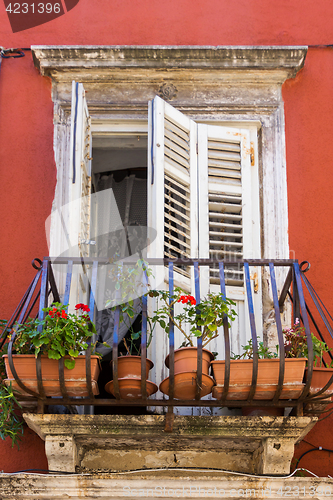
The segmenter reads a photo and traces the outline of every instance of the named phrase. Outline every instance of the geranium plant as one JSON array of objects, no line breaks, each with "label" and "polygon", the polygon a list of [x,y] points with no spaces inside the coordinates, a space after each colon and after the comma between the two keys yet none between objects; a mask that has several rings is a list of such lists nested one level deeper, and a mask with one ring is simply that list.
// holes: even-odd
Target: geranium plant
[{"label": "geranium plant", "polygon": [[[3,382],[6,377],[5,363],[2,357],[0,359],[0,403],[1,407],[0,414],[0,438],[3,440],[10,436],[12,447],[16,444],[19,448],[18,442],[21,438],[23,434],[23,420],[18,410],[22,407],[21,406],[14,396],[11,384],[7,387]],[[0,332],[2,333],[7,325],[7,321],[0,319]],[[6,342],[2,348],[2,354],[6,354],[8,345]]]},{"label": "geranium plant", "polygon": [[62,357],[67,357],[64,361],[65,367],[69,369],[73,369],[75,365],[75,360],[88,346],[87,342],[96,331],[94,324],[92,323],[88,314],[90,310],[85,304],[78,304],[75,306],[76,314],[66,312],[68,307],[60,303],[55,303],[50,307],[44,308],[44,320],[32,319],[23,324],[16,324],[14,328],[17,334],[14,346],[16,353],[23,354],[33,353],[37,357],[40,352],[47,355],[51,359],[59,360]]},{"label": "geranium plant", "polygon": [[[225,316],[228,318],[228,324],[236,318],[237,314],[232,307],[236,305],[232,300],[227,298],[221,293],[208,293],[206,298],[202,299],[197,305],[195,298],[189,294],[185,294],[181,288],[177,287],[172,295],[167,291],[152,291],[148,292],[149,296],[158,298],[162,303],[154,313],[151,321],[159,323],[162,328],[169,334],[169,320],[182,333],[185,339],[180,347],[194,346],[194,339],[202,336],[202,344],[204,348],[208,343],[219,335],[218,329],[223,325],[223,320]],[[173,315],[172,310],[176,303],[181,303],[184,305],[183,309],[179,314]],[[186,324],[189,324],[189,331],[186,330]]]},{"label": "geranium plant", "polygon": [[[294,324],[291,328],[283,330],[285,341],[284,348],[285,346],[285,358],[299,358],[301,357],[308,358],[308,350],[307,339],[304,326],[301,326],[299,318],[296,318]],[[320,340],[311,332],[311,337],[313,345],[314,357],[314,367],[318,362],[321,368],[323,365],[323,354],[331,351],[331,350],[326,343]]]}]

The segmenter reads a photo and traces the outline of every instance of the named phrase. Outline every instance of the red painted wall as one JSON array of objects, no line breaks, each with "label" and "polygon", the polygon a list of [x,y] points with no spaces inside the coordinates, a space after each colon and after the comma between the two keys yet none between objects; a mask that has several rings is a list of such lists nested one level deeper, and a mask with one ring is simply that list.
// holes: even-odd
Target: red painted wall
[{"label": "red painted wall", "polygon": [[[0,7],[0,24],[1,44],[5,47],[29,47],[34,44],[111,45],[321,45],[332,43],[333,23],[333,2],[329,0],[282,0],[275,2],[268,0],[241,0],[234,2],[227,0],[120,0],[80,0],[77,6],[63,16],[43,25],[13,34],[2,1]],[[0,169],[1,201],[0,317],[8,318],[26,289],[34,273],[30,265],[32,258],[48,254],[43,223],[50,213],[56,180],[53,144],[51,85],[49,80],[40,76],[32,62],[31,55],[28,51],[25,58],[3,60],[0,75]],[[331,311],[333,311],[333,297],[331,293],[333,274],[330,264],[330,250],[333,244],[332,211],[333,207],[333,183],[331,149],[331,138],[333,134],[333,49],[320,47],[309,49],[304,69],[292,80],[287,81],[282,88],[285,102],[287,170],[289,195],[290,247],[296,258],[309,260],[312,265],[309,277]],[[7,456],[0,468],[6,471],[20,470],[24,463],[33,466],[28,453],[11,451],[6,443],[2,444],[0,456]],[[314,429],[308,437],[310,443],[333,449],[332,419],[326,419]],[[328,453],[323,459],[318,451],[303,457],[301,464],[319,475],[328,475],[331,470]],[[40,439],[29,434],[27,443],[37,442],[34,467],[46,468],[46,463],[40,445]],[[311,445],[303,442],[298,451],[299,455]]]}]

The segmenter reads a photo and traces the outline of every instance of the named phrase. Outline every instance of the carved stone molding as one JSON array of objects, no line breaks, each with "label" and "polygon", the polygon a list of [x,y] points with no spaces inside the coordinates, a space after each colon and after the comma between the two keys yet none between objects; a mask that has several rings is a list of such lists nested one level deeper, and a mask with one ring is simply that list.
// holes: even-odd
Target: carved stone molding
[{"label": "carved stone molding", "polygon": [[294,444],[298,442],[307,434],[317,421],[316,417],[213,417],[175,416],[172,432],[165,432],[165,417],[161,415],[129,416],[113,415],[50,415],[24,414],[25,421],[45,442],[45,449],[50,469],[67,472],[116,471],[134,469],[159,468],[175,466],[182,467],[200,467],[204,462],[206,467],[252,473],[267,474],[289,474],[291,460],[294,453]]}]

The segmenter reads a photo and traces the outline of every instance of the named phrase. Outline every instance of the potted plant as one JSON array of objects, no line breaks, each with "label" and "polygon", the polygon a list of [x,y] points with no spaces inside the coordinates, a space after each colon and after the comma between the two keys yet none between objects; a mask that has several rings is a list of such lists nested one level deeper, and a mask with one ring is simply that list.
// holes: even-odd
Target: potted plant
[{"label": "potted plant", "polygon": [[[251,388],[253,368],[253,357],[254,353],[252,339],[250,339],[246,346],[242,346],[244,352],[239,355],[232,355],[230,363],[230,374],[229,389],[226,400],[247,400]],[[258,346],[257,350],[258,358],[258,370],[256,390],[253,399],[255,400],[268,400],[273,399],[278,385],[280,359],[279,361],[277,352],[272,352],[258,339]],[[285,359],[285,366],[284,381],[280,399],[297,399],[301,393],[304,386],[302,384],[306,362],[306,358],[302,357]],[[216,360],[212,362],[213,369],[216,385],[213,389],[213,398],[220,399],[223,391],[225,375],[225,361]],[[259,410],[256,406],[256,414],[263,414],[266,410]]]},{"label": "potted plant", "polygon": [[[23,434],[23,420],[20,414],[21,405],[17,400],[13,392],[11,384],[7,387],[4,381],[6,376],[5,363],[2,357],[0,360],[0,402],[1,406],[0,419],[0,436],[3,441],[9,436],[12,442],[12,447],[16,444],[18,447],[18,442]],[[0,320],[0,330],[3,331],[7,323],[5,320]],[[2,348],[3,352],[7,352],[8,343],[5,343]]]},{"label": "potted plant", "polygon": [[[314,358],[314,363],[310,389],[310,395],[316,394],[318,392],[328,383],[333,374],[332,361],[329,366],[324,366],[324,354],[330,352],[331,350],[326,343],[320,340],[311,332],[311,337],[313,346]],[[295,318],[295,324],[289,329],[283,330],[285,338],[285,349],[286,357],[293,358],[303,356],[307,358],[308,356],[308,347],[306,339],[305,330],[304,326],[301,326],[299,319]],[[318,397],[327,397],[333,393],[333,387],[331,386],[322,394]],[[305,374],[307,375],[307,368]]]},{"label": "potted plant", "polygon": [[[206,348],[210,341],[216,338],[219,334],[219,329],[223,324],[223,320],[226,315],[231,322],[236,318],[236,312],[231,308],[236,304],[222,294],[210,293],[198,304],[192,295],[185,294],[181,288],[177,287],[172,295],[167,291],[150,291],[149,296],[159,298],[163,304],[154,311],[153,322],[158,323],[169,335],[169,322],[173,323],[174,327],[184,336],[184,340],[179,349],[174,350],[174,365],[175,383],[174,398],[179,399],[194,399],[196,391],[197,363],[197,348],[194,343],[195,339],[202,338],[202,372],[201,397],[210,393],[215,381],[208,375],[211,362],[215,355]],[[160,385],[160,389],[164,394],[169,394],[169,376]],[[171,313],[177,303],[183,304],[182,311],[175,315]],[[169,354],[164,362],[169,369]]]},{"label": "potted plant", "polygon": [[[38,388],[36,372],[36,358],[41,354],[41,365],[43,384],[46,396],[63,396],[60,389],[58,360],[63,359],[65,383],[68,396],[88,396],[86,381],[86,361],[84,353],[88,346],[88,342],[96,331],[88,315],[89,309],[84,303],[75,305],[76,313],[67,313],[67,307],[60,303],[55,303],[50,307],[44,308],[44,319],[30,319],[23,324],[14,324],[12,360],[19,379],[31,390],[38,393]],[[15,392],[26,395],[16,382],[10,367],[8,355],[3,355],[7,376],[6,385],[12,385]],[[91,355],[92,386],[94,394],[98,394],[97,381],[100,369],[98,355]]]},{"label": "potted plant", "polygon": [[[124,263],[119,263],[113,266],[112,275],[115,282],[115,293],[112,300],[109,299],[106,306],[112,306],[113,311],[119,307],[119,324],[124,323],[128,331],[127,335],[122,339],[122,343],[125,348],[126,354],[118,356],[117,363],[119,390],[122,399],[136,399],[141,398],[141,347],[142,321],[134,321],[138,314],[142,309],[143,301],[143,297],[147,295],[148,279],[152,274],[151,270],[143,259],[138,259],[135,265],[124,265]],[[146,359],[146,383],[147,397],[157,392],[157,385],[148,380],[149,372],[154,365],[150,359]],[[147,319],[147,340],[146,349],[150,345],[152,338],[154,326],[148,316]],[[105,390],[115,396],[114,387],[114,382],[112,380],[105,385]]]}]

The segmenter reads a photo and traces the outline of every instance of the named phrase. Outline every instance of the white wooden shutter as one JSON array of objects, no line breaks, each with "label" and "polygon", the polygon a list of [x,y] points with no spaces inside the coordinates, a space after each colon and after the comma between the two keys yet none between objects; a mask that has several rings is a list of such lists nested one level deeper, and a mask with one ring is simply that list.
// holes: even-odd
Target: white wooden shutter
[{"label": "white wooden shutter", "polygon": [[[149,256],[154,257],[177,258],[198,258],[197,183],[196,136],[196,123],[158,97],[153,100],[150,104],[149,112],[150,118],[149,134],[148,169],[148,226],[157,230],[157,237],[149,247]],[[189,289],[190,285],[190,269],[185,266],[176,266],[176,278],[177,284]],[[161,285],[163,269],[156,269]]]},{"label": "white wooden shutter", "polygon": [[[201,258],[209,258],[224,261],[227,290],[227,296],[236,301],[238,317],[232,325],[231,336],[231,345],[233,352],[238,353],[250,337],[250,327],[248,318],[247,299],[245,291],[243,270],[242,266],[228,266],[228,260],[233,260],[251,258],[260,258],[260,243],[254,240],[259,237],[259,231],[254,228],[259,225],[259,216],[257,208],[259,204],[259,192],[254,193],[253,187],[253,168],[251,161],[250,134],[249,130],[220,126],[199,124],[198,128],[199,214],[199,254]],[[262,333],[261,320],[261,295],[260,274],[258,270],[251,268],[252,276],[256,276],[256,285],[253,289],[253,295],[257,317],[257,332],[260,337]],[[209,286],[212,291],[219,291],[219,272],[217,267],[209,271]],[[219,337],[214,347],[220,354],[224,351],[223,336]]]},{"label": "white wooden shutter", "polygon": [[[70,165],[71,170],[70,179],[70,188],[72,207],[70,214],[70,238],[73,250],[73,256],[78,257],[85,257],[89,256],[90,241],[91,183],[91,155],[92,151],[91,122],[85,96],[83,84],[72,81],[71,131],[70,152],[71,156]],[[76,287],[72,285],[76,298],[72,294],[72,299],[84,302],[87,298],[88,288],[88,281],[87,270],[85,266],[79,266],[77,279],[79,285]]]}]

